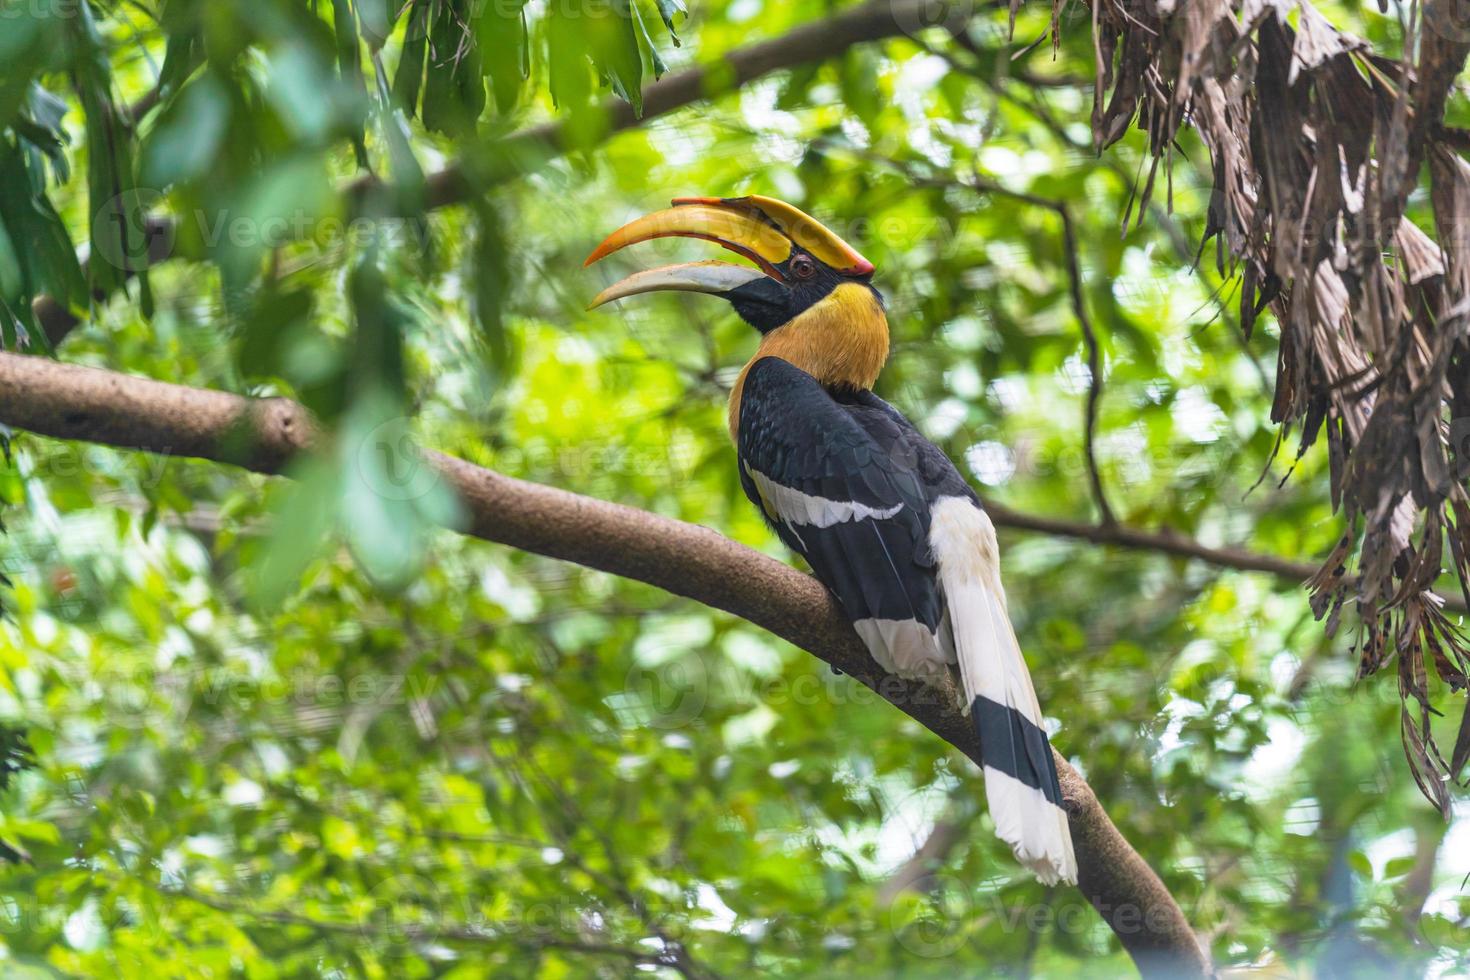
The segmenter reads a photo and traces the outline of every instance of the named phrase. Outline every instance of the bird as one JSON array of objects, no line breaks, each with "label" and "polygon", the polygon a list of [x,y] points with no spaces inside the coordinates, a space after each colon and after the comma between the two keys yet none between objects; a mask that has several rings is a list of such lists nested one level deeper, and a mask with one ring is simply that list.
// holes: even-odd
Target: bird
[{"label": "bird", "polygon": [[995,529],[978,496],[950,459],[901,413],[872,391],[890,351],[885,299],[871,283],[876,267],[838,235],[799,208],[769,196],[683,197],[614,231],[586,258],[585,268],[628,246],[666,236],[707,240],[745,258],[751,265],[712,260],[680,263],[635,272],[598,293],[588,309],[636,295],[669,289],[721,296],[761,337],[755,353],[734,382],[727,417],[744,492],[782,541],[806,561],[882,669],[903,677],[932,680],[938,672],[957,668],[966,711],[979,735],[988,806],[999,837],[1043,884],[1076,883],[1077,865],[1050,741],[1029,671],[1009,616]]}]

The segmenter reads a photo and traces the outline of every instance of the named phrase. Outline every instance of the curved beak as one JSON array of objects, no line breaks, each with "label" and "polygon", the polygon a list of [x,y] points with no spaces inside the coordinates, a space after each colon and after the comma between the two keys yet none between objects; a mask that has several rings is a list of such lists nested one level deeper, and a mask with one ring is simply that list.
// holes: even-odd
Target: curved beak
[{"label": "curved beak", "polygon": [[706,261],[676,264],[635,273],[602,291],[589,303],[588,310],[622,298],[649,292],[669,290],[699,292],[716,295],[723,295],[750,283],[767,277],[764,272],[752,268],[718,261]]},{"label": "curved beak", "polygon": [[781,278],[775,265],[790,258],[792,243],[776,229],[762,222],[753,214],[709,204],[703,199],[689,199],[692,203],[680,204],[677,199],[674,206],[636,219],[609,235],[584,261],[586,267],[631,244],[667,237],[697,238],[712,241],[753,261],[772,277]]},{"label": "curved beak", "polygon": [[675,198],[671,207],[638,218],[609,235],[586,259],[584,268],[631,244],[666,237],[685,237],[712,241],[754,262],[760,271],[720,262],[686,263],[638,273],[603,291],[592,303],[592,307],[626,296],[658,290],[677,289],[722,294],[765,276],[785,285],[788,281],[782,268],[798,247],[841,274],[858,277],[870,276],[875,267],[830,230],[795,207],[770,197],[749,196],[738,198],[691,197]]}]

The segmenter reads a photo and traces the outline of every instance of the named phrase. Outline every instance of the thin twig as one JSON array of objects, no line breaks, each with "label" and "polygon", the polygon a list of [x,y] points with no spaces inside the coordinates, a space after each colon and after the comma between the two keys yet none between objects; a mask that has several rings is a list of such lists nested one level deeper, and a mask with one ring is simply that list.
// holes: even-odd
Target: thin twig
[{"label": "thin twig", "polygon": [[970,180],[956,182],[979,193],[1006,196],[1052,212],[1058,216],[1062,229],[1062,241],[1068,275],[1070,299],[1086,352],[1089,374],[1088,391],[1084,411],[1084,452],[1093,498],[1099,512],[1099,521],[1104,527],[1117,524],[1113,510],[1107,500],[1096,455],[1096,431],[1103,386],[1103,370],[1097,333],[1086,304],[1077,235],[1069,207],[1065,202],[1007,188],[976,173]]},{"label": "thin twig", "polygon": [[412,924],[395,922],[380,927],[366,920],[354,921],[323,919],[278,909],[259,908],[250,903],[181,886],[165,886],[136,875],[127,879],[166,897],[191,902],[231,916],[237,916],[276,926],[307,928],[319,932],[353,935],[363,938],[378,936],[398,942],[457,942],[498,946],[510,946],[530,951],[550,949],[623,959],[635,963],[670,966],[668,955],[609,944],[550,934],[498,933],[491,927],[478,927],[463,923]]},{"label": "thin twig", "polygon": [[[734,91],[774,72],[835,58],[853,46],[910,35],[940,8],[933,0],[871,0],[832,16],[799,25],[784,35],[727,52],[717,62],[672,72],[644,88],[641,115],[622,99],[610,99],[602,105],[603,126],[597,138],[606,139],[692,104]],[[427,211],[473,201],[492,188],[533,171],[574,148],[585,149],[582,139],[567,139],[567,127],[559,120],[534,125],[470,149],[464,156],[425,178],[423,206]],[[55,348],[81,321],[49,295],[38,295],[33,302],[34,313]],[[174,224],[169,218],[153,214],[147,218],[150,267],[173,257]],[[338,189],[350,215],[356,215],[365,201],[382,197],[383,184],[376,175],[368,174],[343,183]],[[998,0],[953,5],[956,16],[973,17],[998,6]],[[155,104],[160,93],[156,88],[135,102],[129,116],[134,121]]]}]

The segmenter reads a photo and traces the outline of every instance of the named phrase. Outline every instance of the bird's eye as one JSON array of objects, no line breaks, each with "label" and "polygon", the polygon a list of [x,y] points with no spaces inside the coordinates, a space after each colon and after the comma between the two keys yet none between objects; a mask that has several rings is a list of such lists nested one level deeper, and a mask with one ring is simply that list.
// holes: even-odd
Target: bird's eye
[{"label": "bird's eye", "polygon": [[799,254],[791,260],[791,270],[796,277],[803,280],[811,278],[817,272],[815,262],[806,255]]}]

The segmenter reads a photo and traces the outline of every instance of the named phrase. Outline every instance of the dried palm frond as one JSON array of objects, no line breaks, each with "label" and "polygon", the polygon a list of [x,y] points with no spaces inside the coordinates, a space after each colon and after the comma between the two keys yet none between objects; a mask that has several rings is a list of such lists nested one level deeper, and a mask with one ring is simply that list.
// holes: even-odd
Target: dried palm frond
[{"label": "dried palm frond", "polygon": [[[1344,520],[1346,533],[1308,585],[1317,616],[1335,630],[1345,603],[1355,602],[1361,623],[1358,648],[1365,677],[1398,657],[1404,745],[1416,781],[1427,798],[1448,815],[1448,784],[1470,760],[1470,710],[1448,763],[1431,737],[1430,671],[1452,692],[1465,689],[1470,653],[1465,636],[1445,617],[1431,588],[1448,563],[1470,603],[1470,503],[1465,483],[1470,445],[1470,167],[1446,142],[1440,125],[1451,84],[1470,53],[1470,32],[1459,28],[1451,0],[1425,0],[1402,62],[1375,56],[1364,42],[1337,29],[1305,0],[1093,0],[1096,85],[1092,124],[1099,150],[1120,139],[1134,122],[1148,134],[1155,167],[1168,164],[1179,127],[1192,125],[1209,149],[1214,183],[1203,247],[1215,238],[1219,267],[1241,275],[1241,323],[1248,339],[1259,312],[1271,308],[1282,330],[1272,420],[1300,427],[1302,453],[1326,433],[1332,505]],[[1405,202],[1427,160],[1436,228],[1433,237],[1404,217]],[[1142,191],[1141,211],[1153,186],[1152,175]]]}]

